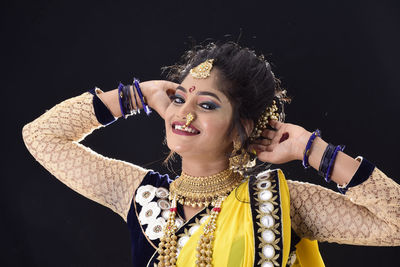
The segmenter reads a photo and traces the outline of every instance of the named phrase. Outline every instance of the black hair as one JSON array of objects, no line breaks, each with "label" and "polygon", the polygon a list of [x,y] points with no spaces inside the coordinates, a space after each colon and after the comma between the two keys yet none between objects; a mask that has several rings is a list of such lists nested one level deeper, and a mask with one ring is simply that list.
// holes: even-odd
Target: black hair
[{"label": "black hair", "polygon": [[229,133],[236,127],[242,146],[245,150],[249,144],[249,140],[244,126],[244,122],[250,120],[255,124],[266,108],[272,105],[274,98],[281,95],[283,91],[280,86],[280,81],[275,76],[271,69],[270,63],[261,55],[257,56],[255,52],[232,41],[220,41],[218,42],[210,42],[204,45],[199,45],[195,46],[184,54],[180,62],[172,66],[164,67],[162,72],[166,72],[167,78],[180,84],[188,74],[190,70],[208,59],[214,59],[213,63],[213,67],[219,71],[220,90],[225,94],[232,103],[233,111],[233,117]]}]

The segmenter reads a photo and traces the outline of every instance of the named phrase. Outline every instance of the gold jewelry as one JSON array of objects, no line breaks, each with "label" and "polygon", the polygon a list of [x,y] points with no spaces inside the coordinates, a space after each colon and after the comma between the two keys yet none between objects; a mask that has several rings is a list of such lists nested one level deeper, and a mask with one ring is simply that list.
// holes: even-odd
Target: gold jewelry
[{"label": "gold jewelry", "polygon": [[[167,266],[175,267],[177,259],[177,239],[176,232],[177,228],[175,223],[175,219],[177,210],[176,205],[176,197],[174,197],[171,205],[170,212],[167,223],[164,228],[164,234],[159,243],[158,250],[159,256],[156,258],[159,260],[158,267],[162,267]],[[204,232],[201,236],[196,248],[197,252],[196,255],[197,259],[196,262],[196,266],[211,266],[212,260],[214,234],[216,227],[216,221],[219,214],[221,210],[221,206],[225,196],[218,198],[213,209],[212,209],[209,221],[207,223],[204,227]]]},{"label": "gold jewelry", "polygon": [[234,140],[233,143],[234,148],[232,154],[232,155],[229,159],[229,161],[230,169],[235,172],[243,175],[243,172],[255,166],[256,162],[256,158],[253,152],[253,156],[251,156],[244,148],[243,149],[240,141]]},{"label": "gold jewelry", "polygon": [[212,210],[209,221],[204,227],[204,232],[201,236],[196,249],[197,251],[196,255],[197,259],[195,263],[198,266],[212,266],[213,244],[214,238],[214,234],[216,227],[216,221],[219,214],[221,210],[222,201],[226,198],[222,197],[217,200],[215,206]]},{"label": "gold jewelry", "polygon": [[221,209],[222,202],[231,191],[240,184],[243,178],[239,173],[234,173],[231,169],[227,169],[214,175],[199,177],[188,175],[182,172],[181,176],[170,184],[170,200],[172,200],[169,217],[164,229],[164,234],[160,241],[158,249],[158,267],[171,266],[175,267],[177,259],[177,238],[176,234],[177,228],[175,221],[177,210],[177,201],[183,205],[200,206],[207,206],[210,204],[215,207],[211,211],[210,219],[204,227],[204,232],[201,236],[197,246],[196,261],[196,266],[211,266],[212,260],[214,234],[216,227],[216,221]]},{"label": "gold jewelry", "polygon": [[183,128],[185,129],[185,128],[189,126],[191,122],[195,119],[195,116],[190,112],[189,112],[186,117],[186,122]]},{"label": "gold jewelry", "polygon": [[192,77],[200,79],[204,79],[210,76],[210,73],[213,66],[214,59],[207,59],[207,60],[195,67],[190,70],[190,75],[191,73]]},{"label": "gold jewelry", "polygon": [[258,120],[252,132],[249,137],[251,142],[256,140],[266,128],[269,120],[279,120],[280,116],[276,111],[278,111],[275,100],[273,100],[273,102],[272,106],[266,108],[266,109],[262,114]]},{"label": "gold jewelry", "polygon": [[175,197],[178,202],[183,205],[190,205],[194,207],[208,206],[209,204],[214,205],[216,200],[220,197],[228,194],[236,187],[240,184],[243,178],[239,173],[235,173],[232,169],[227,169],[214,175],[201,177],[191,176],[183,172],[179,178],[173,181],[170,185],[170,199]]},{"label": "gold jewelry", "polygon": [[176,199],[175,196],[171,204],[170,213],[166,224],[164,228],[164,234],[159,243],[158,250],[159,255],[157,259],[158,259],[159,263],[158,262],[158,267],[171,266],[176,266],[177,244],[177,238],[176,234],[177,227],[175,223],[175,219],[177,210],[176,205]]}]

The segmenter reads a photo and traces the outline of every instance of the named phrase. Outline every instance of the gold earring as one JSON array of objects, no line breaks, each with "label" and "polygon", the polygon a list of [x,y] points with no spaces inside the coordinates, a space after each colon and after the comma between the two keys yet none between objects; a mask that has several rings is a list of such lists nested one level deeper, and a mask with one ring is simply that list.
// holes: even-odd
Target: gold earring
[{"label": "gold earring", "polygon": [[251,157],[249,153],[243,148],[241,142],[237,140],[233,140],[233,151],[230,158],[229,159],[229,163],[230,169],[231,169],[235,172],[242,174],[247,170],[255,166],[256,162],[256,158],[255,157]]}]

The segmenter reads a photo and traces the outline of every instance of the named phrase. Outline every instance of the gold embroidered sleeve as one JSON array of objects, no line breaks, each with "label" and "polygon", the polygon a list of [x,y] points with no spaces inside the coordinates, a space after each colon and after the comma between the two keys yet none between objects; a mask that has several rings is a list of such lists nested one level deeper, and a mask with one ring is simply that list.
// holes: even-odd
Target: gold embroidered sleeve
[{"label": "gold embroidered sleeve", "polygon": [[26,146],[35,159],[57,178],[69,187],[88,198],[105,206],[117,213],[126,221],[134,191],[148,171],[129,163],[105,157],[78,143],[94,130],[102,126],[95,117],[92,101],[93,95],[88,93],[69,99],[60,103],[23,128],[23,138]]},{"label": "gold embroidered sleeve", "polygon": [[400,246],[400,185],[396,183],[379,170],[376,167],[369,178],[361,184],[349,189],[345,196],[329,189],[313,184],[294,181],[288,181],[291,205],[291,217],[292,227],[299,236],[308,238],[312,240],[316,239],[320,241],[334,242],[345,244],[380,246]]}]

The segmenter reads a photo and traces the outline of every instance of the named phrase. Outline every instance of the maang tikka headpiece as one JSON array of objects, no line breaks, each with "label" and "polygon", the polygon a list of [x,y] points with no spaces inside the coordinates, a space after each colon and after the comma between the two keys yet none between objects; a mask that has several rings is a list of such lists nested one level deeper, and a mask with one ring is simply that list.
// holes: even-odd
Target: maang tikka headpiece
[{"label": "maang tikka headpiece", "polygon": [[207,60],[195,67],[190,70],[190,75],[191,73],[192,77],[200,79],[204,79],[210,76],[210,73],[213,66],[214,59],[207,59]]}]

